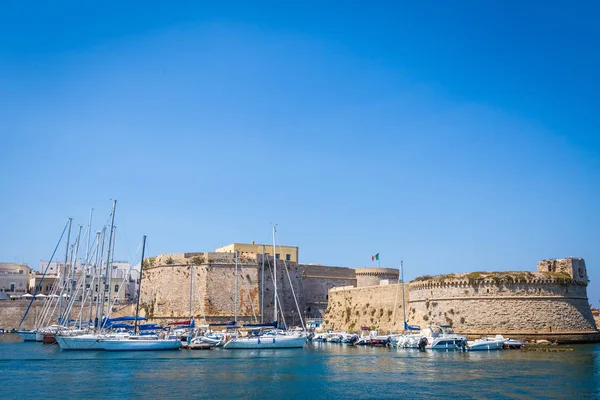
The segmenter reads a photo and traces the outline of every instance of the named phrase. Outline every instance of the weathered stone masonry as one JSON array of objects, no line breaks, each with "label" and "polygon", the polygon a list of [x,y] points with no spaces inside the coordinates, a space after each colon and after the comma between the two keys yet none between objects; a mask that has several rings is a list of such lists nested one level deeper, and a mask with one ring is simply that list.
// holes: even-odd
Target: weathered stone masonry
[{"label": "weathered stone masonry", "polygon": [[[429,324],[449,324],[462,333],[473,335],[503,334],[515,337],[545,337],[565,341],[598,341],[598,331],[589,306],[586,289],[588,283],[585,262],[581,259],[569,259],[540,261],[537,272],[473,273],[420,278],[406,285],[407,320],[409,324],[423,327]],[[402,316],[398,322],[401,305],[397,305],[395,325],[385,318],[393,312],[394,285],[353,289],[331,289],[329,307],[326,319],[329,327],[351,329],[359,325],[375,325],[383,329],[398,331],[402,329]],[[382,314],[383,319],[369,318]]]}]

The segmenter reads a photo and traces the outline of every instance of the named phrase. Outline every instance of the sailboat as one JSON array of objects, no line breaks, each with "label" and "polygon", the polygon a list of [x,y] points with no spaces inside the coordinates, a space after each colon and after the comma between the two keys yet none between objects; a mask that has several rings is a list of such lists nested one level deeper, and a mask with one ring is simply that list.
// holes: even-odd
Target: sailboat
[{"label": "sailboat", "polygon": [[146,235],[143,236],[142,256],[140,268],[140,284],[138,288],[135,319],[134,332],[132,336],[121,338],[106,338],[103,342],[103,349],[109,351],[138,351],[161,350],[175,350],[181,348],[181,341],[176,338],[172,339],[168,338],[159,338],[158,335],[138,335],[138,327],[139,307],[141,287],[143,272],[144,253],[145,251]]},{"label": "sailboat", "polygon": [[[28,314],[29,311],[37,295],[41,290],[43,281],[53,260],[57,250],[68,227],[70,236],[71,223],[72,219],[69,218],[62,232],[46,268],[44,270],[41,280],[37,285],[33,294],[26,297],[31,297],[30,302],[22,318],[17,329],[17,333],[23,341],[35,341],[42,342],[44,334],[39,329],[35,328],[31,330],[22,330],[21,327]],[[46,302],[44,309],[50,307],[50,302]],[[68,241],[67,243],[67,251],[68,249]]]},{"label": "sailboat", "polygon": [[[273,226],[273,249],[274,271],[273,277],[274,287],[274,322],[269,324],[260,324],[244,325],[248,328],[259,328],[252,331],[253,333],[245,337],[233,338],[222,346],[226,349],[266,349],[289,348],[303,348],[307,340],[305,332],[287,332],[277,329],[278,323],[277,284],[277,265],[275,237],[275,226]],[[265,332],[264,329],[268,327],[272,328]]]},{"label": "sailboat", "polygon": [[[55,335],[56,340],[62,350],[102,350],[103,346],[104,340],[108,338],[121,338],[124,334],[106,336],[108,335],[100,333],[106,326],[108,320],[103,317],[104,311],[104,289],[102,293],[98,292],[96,304],[96,318],[98,322],[96,327],[97,331],[80,332],[68,330],[63,330]],[[101,266],[97,271],[98,287],[102,288],[107,284],[106,279],[112,275],[110,271],[111,259],[111,250],[114,245],[113,237],[114,233],[114,220],[117,200],[113,200],[113,204],[111,212],[111,224],[109,233],[108,248],[106,263],[106,268],[103,283],[101,280]],[[96,250],[100,244],[100,236],[102,236],[102,246],[100,252],[96,251],[96,259],[99,263],[94,264],[103,265],[104,239],[105,230],[103,227],[102,234],[98,233],[96,240]],[[91,319],[92,311],[92,302],[93,296],[90,294],[89,318]],[[90,293],[93,289],[93,286],[91,281],[90,286]],[[84,302],[82,299],[81,309],[83,310]],[[90,220],[89,229],[91,229],[91,215]],[[109,282],[108,287],[111,287]]]}]

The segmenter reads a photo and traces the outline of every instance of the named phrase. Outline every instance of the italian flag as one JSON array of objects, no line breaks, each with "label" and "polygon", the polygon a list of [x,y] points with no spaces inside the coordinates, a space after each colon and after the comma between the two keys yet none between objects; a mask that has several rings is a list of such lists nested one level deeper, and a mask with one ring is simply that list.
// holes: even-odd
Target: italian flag
[{"label": "italian flag", "polygon": [[379,260],[379,253],[374,254],[376,255],[372,255],[372,261]]}]

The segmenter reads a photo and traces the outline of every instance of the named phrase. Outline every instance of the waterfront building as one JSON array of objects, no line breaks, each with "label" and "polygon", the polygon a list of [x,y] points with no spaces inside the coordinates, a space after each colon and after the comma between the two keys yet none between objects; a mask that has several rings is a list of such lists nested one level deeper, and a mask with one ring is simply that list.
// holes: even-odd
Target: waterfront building
[{"label": "waterfront building", "polygon": [[[256,255],[261,255],[264,247],[265,254],[273,257],[273,246],[268,244],[256,244],[253,240],[251,244],[237,243],[233,243],[216,249],[215,252],[223,252],[234,253],[238,250],[240,258],[256,258]],[[275,258],[283,260],[298,263],[298,255],[299,251],[297,246],[276,246]]]},{"label": "waterfront building", "polygon": [[[111,281],[110,285],[106,281],[105,286],[106,298],[122,302],[130,300],[135,295],[139,281],[139,272],[132,273],[130,277],[130,263],[125,261],[113,261],[111,271]],[[40,260],[40,271],[35,273],[32,280],[31,286],[34,291],[41,280],[42,282],[39,292],[45,295],[51,294],[55,285],[60,285],[61,281],[61,275],[64,266],[64,262],[53,261],[49,263],[48,261]],[[87,269],[88,276],[86,285],[86,289],[90,288],[91,280],[88,275],[92,273],[90,266],[84,265],[78,260],[75,265],[75,281],[79,280],[84,270]],[[99,286],[98,282],[95,282],[95,291],[98,292]],[[47,269],[46,275],[42,272]],[[69,263],[66,268],[71,268]]]},{"label": "waterfront building", "polygon": [[5,293],[8,295],[3,297],[14,298],[19,297],[29,291],[31,277],[32,275],[32,271],[27,264],[22,264],[11,262],[0,262],[0,291]]}]

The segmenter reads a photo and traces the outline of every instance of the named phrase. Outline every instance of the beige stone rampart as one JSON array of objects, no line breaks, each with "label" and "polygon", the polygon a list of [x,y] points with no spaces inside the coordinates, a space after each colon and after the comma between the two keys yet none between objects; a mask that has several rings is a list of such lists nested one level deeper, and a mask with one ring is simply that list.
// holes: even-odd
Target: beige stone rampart
[{"label": "beige stone rampart", "polygon": [[[172,264],[156,265],[156,257],[152,266],[144,267],[141,289],[141,307],[143,314],[153,321],[162,321],[174,319],[189,318],[190,314],[201,321],[206,316],[209,322],[220,322],[234,319],[236,291],[235,253],[206,252],[204,253],[185,253],[191,256],[184,260],[171,256]],[[261,284],[262,254],[253,258],[238,258],[238,289],[237,296],[238,306],[237,313],[238,321],[248,322],[260,320],[262,282]],[[289,323],[299,323],[299,318],[294,297],[295,293],[301,311],[307,309],[302,282],[302,268],[295,263],[278,260],[277,267],[278,300],[285,319]],[[265,257],[264,312],[266,321],[271,321],[274,307],[273,257]],[[192,263],[193,258],[198,262],[201,258],[204,263],[198,266]],[[190,304],[190,286],[193,293]]]},{"label": "beige stone rampart", "polygon": [[[550,338],[566,342],[600,340],[600,336],[589,306],[585,281],[572,279],[562,271],[546,271],[542,272],[521,272],[453,274],[443,276],[419,278],[405,286],[407,309],[407,323],[423,327],[430,324],[453,325],[456,331],[470,335],[482,335],[499,334],[529,338]],[[353,328],[358,324],[371,323],[383,330],[395,330],[400,327],[396,324],[390,328],[390,321],[384,317],[394,297],[393,290],[396,284],[378,287],[352,288],[336,288],[329,291],[330,301],[326,315],[327,325],[339,329]],[[363,316],[363,311],[356,315],[356,310],[366,310],[367,320]],[[384,310],[382,318],[378,318],[380,309]],[[374,312],[373,321],[367,316]],[[351,312],[343,312],[349,308]]]},{"label": "beige stone rampart", "polygon": [[[374,286],[359,288],[350,287],[342,288],[334,288],[329,291],[329,301],[324,320],[327,327],[333,329],[342,329],[350,331],[359,331],[362,326],[376,327],[382,331],[393,331],[398,332],[403,329],[402,292],[401,285],[387,285],[383,286]],[[408,300],[408,292],[405,290],[405,305]]]}]

